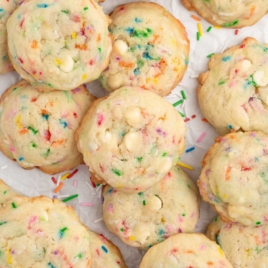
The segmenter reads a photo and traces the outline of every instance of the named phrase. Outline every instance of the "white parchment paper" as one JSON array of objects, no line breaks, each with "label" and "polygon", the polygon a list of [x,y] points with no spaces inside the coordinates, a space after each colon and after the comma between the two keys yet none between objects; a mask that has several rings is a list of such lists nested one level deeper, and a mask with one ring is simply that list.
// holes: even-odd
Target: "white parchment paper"
[{"label": "white parchment paper", "polygon": [[[214,28],[207,34],[206,29],[211,25],[203,19],[201,20],[204,34],[199,41],[196,40],[197,22],[190,16],[197,13],[187,11],[182,5],[179,0],[159,0],[151,1],[162,5],[183,23],[186,28],[191,44],[191,50],[189,68],[184,78],[177,88],[166,99],[172,103],[182,99],[181,90],[185,91],[188,99],[181,105],[175,108],[183,113],[191,120],[187,122],[187,148],[195,147],[195,150],[182,156],[182,161],[194,167],[193,171],[184,169],[194,181],[197,181],[200,172],[201,162],[203,157],[210,145],[212,145],[217,134],[209,124],[200,120],[203,118],[198,105],[196,94],[197,78],[200,73],[207,70],[207,65],[208,61],[207,54],[222,52],[229,47],[240,43],[245,37],[250,36],[255,37],[260,43],[268,43],[268,31],[265,30],[268,25],[268,15],[261,19],[256,25],[240,29],[237,36],[234,29],[218,29]],[[113,241],[121,250],[129,268],[137,267],[144,253],[126,245],[119,239],[108,231],[102,221],[94,222],[94,221],[102,218],[102,211],[101,198],[99,193],[89,188],[85,182],[89,182],[89,173],[86,166],[78,166],[79,171],[73,178],[64,182],[64,186],[58,195],[79,194],[78,198],[67,203],[73,206],[76,210],[83,222],[92,230],[103,234]],[[0,178],[2,179],[13,188],[26,196],[45,195],[52,197],[55,186],[51,180],[51,176],[45,174],[36,169],[28,171],[21,169],[17,163],[9,160],[0,152]],[[202,202],[201,207],[201,216],[196,231],[200,232],[204,232],[208,223],[211,221],[215,214],[208,204]],[[14,72],[3,75],[0,75],[0,95],[11,85],[21,78]],[[104,11],[108,14],[118,5],[132,1],[124,0],[107,0],[103,5]],[[96,80],[95,82],[88,84],[88,88],[95,96],[99,97],[105,94]],[[80,206],[80,202],[90,202],[94,204],[94,207],[84,207]],[[205,138],[199,143],[196,142],[203,132],[207,132]],[[73,186],[73,180],[77,180],[77,188]],[[192,118],[193,114],[197,117]],[[134,0],[131,2],[139,2]]]}]

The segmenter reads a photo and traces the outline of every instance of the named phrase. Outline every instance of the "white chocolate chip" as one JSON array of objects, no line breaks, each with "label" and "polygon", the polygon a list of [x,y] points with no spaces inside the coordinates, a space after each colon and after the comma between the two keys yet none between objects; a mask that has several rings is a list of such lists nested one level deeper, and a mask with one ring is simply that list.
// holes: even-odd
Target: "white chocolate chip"
[{"label": "white chocolate chip", "polygon": [[147,202],[146,207],[152,211],[157,211],[161,209],[162,207],[162,203],[161,199],[156,196],[153,195],[151,196],[148,198],[147,197]]},{"label": "white chocolate chip", "polygon": [[117,89],[121,87],[123,82],[123,79],[121,74],[119,73],[113,75],[111,74],[109,77],[107,81],[108,86],[112,89],[115,90],[113,89]]},{"label": "white chocolate chip", "polygon": [[147,238],[150,237],[150,226],[144,224],[136,223],[133,228],[133,232],[132,234],[136,239],[136,241],[142,244],[144,244]]},{"label": "white chocolate chip", "polygon": [[258,86],[263,86],[263,87],[268,85],[268,77],[265,75],[263,70],[258,70],[253,76],[254,80]]},{"label": "white chocolate chip", "polygon": [[124,144],[126,148],[129,152],[132,152],[139,149],[141,147],[142,143],[142,136],[140,132],[131,132],[127,134],[126,134],[124,138]]},{"label": "white chocolate chip", "polygon": [[166,173],[171,169],[173,162],[172,164],[172,159],[167,157],[161,157],[163,158],[159,158],[155,163],[156,169],[157,167],[157,172],[160,173]]},{"label": "white chocolate chip", "polygon": [[244,60],[241,62],[240,69],[242,72],[243,72],[249,69],[252,65],[252,63],[248,60]]},{"label": "white chocolate chip", "polygon": [[58,58],[60,62],[59,67],[63,72],[67,73],[73,70],[74,62],[70,54],[65,50],[60,53]]},{"label": "white chocolate chip", "polygon": [[139,108],[137,107],[130,109],[126,112],[126,119],[128,124],[133,127],[138,128],[142,125],[144,119]]},{"label": "white chocolate chip", "polygon": [[121,55],[124,55],[128,50],[128,46],[126,42],[122,40],[117,40],[114,42],[113,49]]}]

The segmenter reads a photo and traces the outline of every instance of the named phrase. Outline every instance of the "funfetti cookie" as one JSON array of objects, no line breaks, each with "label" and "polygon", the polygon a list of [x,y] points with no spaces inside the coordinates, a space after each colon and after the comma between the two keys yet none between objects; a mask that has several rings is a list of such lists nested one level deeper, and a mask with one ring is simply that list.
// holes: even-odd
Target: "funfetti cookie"
[{"label": "funfetti cookie", "polygon": [[233,267],[230,263],[226,258],[223,252],[219,246],[214,242],[210,240],[202,234],[178,234],[173,236],[172,236],[163,242],[154,246],[147,251],[140,264],[139,268],[185,268],[183,267],[191,268],[189,267],[198,268],[231,268]]},{"label": "funfetti cookie", "polygon": [[108,26],[110,22],[109,18],[103,13],[102,9],[96,2],[88,0],[69,0],[71,1],[60,0],[56,1],[52,0],[32,0],[30,1],[25,1],[13,14],[8,21],[7,25],[8,35],[8,45],[10,58],[17,72],[26,80],[35,85],[41,86],[45,89],[53,89],[70,90],[98,78],[108,64],[108,60],[111,50],[111,38],[108,30]]},{"label": "funfetti cookie", "polygon": [[211,239],[217,242],[217,243],[222,249],[224,253],[233,266],[235,268],[257,268],[266,267],[268,262],[267,250],[268,246],[268,225],[265,225],[257,227],[245,227],[238,224],[234,224],[226,223],[221,220],[218,215],[214,220],[209,226],[207,232],[207,236]]},{"label": "funfetti cookie", "polygon": [[268,183],[268,135],[261,132],[237,132],[239,133],[228,134],[217,139],[215,143],[208,151],[203,160],[203,165],[202,170],[198,184],[201,195],[205,201],[211,204],[221,216],[224,221],[231,222],[237,222],[246,226],[257,226],[267,224],[268,216],[268,203],[267,199]]},{"label": "funfetti cookie", "polygon": [[267,4],[267,0],[242,0],[238,1],[226,0],[182,0],[182,2],[186,8],[187,8],[191,11],[195,11],[209,22],[215,25],[224,27],[233,28],[239,28],[252,25],[254,24],[267,13],[268,9]]},{"label": "funfetti cookie", "polygon": [[71,91],[59,91],[42,92],[32,86],[26,80],[21,80],[20,82],[10,87],[2,96],[0,100],[0,150],[8,157],[17,161],[23,168],[30,169],[36,167],[46,173],[53,174],[72,169],[83,162],[82,155],[78,152],[74,137],[74,132],[78,127],[83,117],[95,98],[86,90],[85,86],[81,86]]},{"label": "funfetti cookie", "polygon": [[189,41],[184,26],[163,7],[155,3],[149,2],[136,2],[119,6],[111,13],[112,23],[109,29],[113,36],[113,48],[108,68],[102,74],[100,78],[100,82],[107,91],[113,91],[123,86],[136,86],[144,88],[162,96],[168,95],[177,85],[182,79],[187,67],[189,59]]},{"label": "funfetti cookie", "polygon": [[6,203],[16,195],[16,193],[6,184],[0,179],[0,209],[4,207]]},{"label": "funfetti cookie", "polygon": [[103,218],[106,225],[109,230],[119,236],[122,241],[131,246],[147,249],[153,245],[162,241],[175,234],[183,232],[193,233],[199,218],[199,199],[197,187],[185,173],[179,168],[173,167],[169,173],[159,182],[144,192],[130,194],[118,191],[107,185],[104,189],[103,194],[104,199],[103,208]]},{"label": "funfetti cookie", "polygon": [[141,88],[129,87],[122,87],[109,95],[107,98],[97,100],[91,107],[84,118],[79,128],[76,132],[76,138],[78,149],[83,155],[85,163],[89,166],[89,171],[95,174],[100,183],[107,183],[118,190],[128,192],[141,192],[155,184],[163,178],[177,162],[179,157],[184,149],[184,139],[186,131],[185,124],[180,115],[171,104],[159,96],[151,92]]},{"label": "funfetti cookie", "polygon": [[231,131],[235,131],[240,130],[244,131],[259,130],[268,133],[268,111],[267,107],[268,101],[268,45],[259,44],[254,38],[246,38],[240,45],[234,46],[222,53],[212,56],[209,65],[209,71],[200,75],[199,80],[200,85],[198,89],[198,98],[201,110],[205,117],[216,129],[221,134],[225,134]]}]

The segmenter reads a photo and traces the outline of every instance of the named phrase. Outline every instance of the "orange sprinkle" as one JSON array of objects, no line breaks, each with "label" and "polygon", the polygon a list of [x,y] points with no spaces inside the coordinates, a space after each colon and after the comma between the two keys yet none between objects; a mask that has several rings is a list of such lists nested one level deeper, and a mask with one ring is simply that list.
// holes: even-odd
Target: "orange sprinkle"
[{"label": "orange sprinkle", "polygon": [[195,253],[191,250],[187,250],[186,253],[188,254],[192,254]]},{"label": "orange sprinkle", "polygon": [[253,6],[250,11],[250,16],[252,16],[256,8],[256,6]]},{"label": "orange sprinkle", "polygon": [[98,42],[101,41],[101,35],[99,33],[97,39]]},{"label": "orange sprinkle", "polygon": [[49,104],[52,108],[54,105],[53,101],[50,101]]},{"label": "orange sprinkle", "polygon": [[209,121],[205,118],[202,118],[203,123],[204,122],[208,122]]},{"label": "orange sprinkle", "polygon": [[191,17],[197,21],[201,21],[202,20],[198,17],[194,15],[191,15]]},{"label": "orange sprinkle", "polygon": [[54,141],[53,140],[52,146],[61,145],[64,143],[64,139],[60,139],[62,140]]},{"label": "orange sprinkle", "polygon": [[213,262],[207,262],[208,265],[213,265]]},{"label": "orange sprinkle", "polygon": [[87,45],[83,44],[84,45],[76,44],[75,43],[75,48],[82,50],[87,50]]},{"label": "orange sprinkle", "polygon": [[33,40],[31,46],[34,50],[35,49],[37,48],[37,44],[38,44],[36,40]]},{"label": "orange sprinkle", "polygon": [[46,115],[50,113],[46,110],[41,110],[42,114],[45,114]]},{"label": "orange sprinkle", "polygon": [[129,63],[125,62],[119,62],[119,65],[122,67],[131,68],[129,67],[134,67],[134,64],[130,62]]},{"label": "orange sprinkle", "polygon": [[24,134],[28,133],[29,131],[27,129],[23,129],[19,131],[19,134],[23,135]]},{"label": "orange sprinkle", "polygon": [[230,177],[231,167],[228,167],[227,170],[225,177],[226,181],[229,181],[230,179]]},{"label": "orange sprinkle", "polygon": [[159,35],[154,35],[154,39],[153,40],[148,43],[150,44],[154,44],[159,37]]},{"label": "orange sprinkle", "polygon": [[63,186],[63,182],[60,182],[58,186],[54,191],[54,193],[58,193],[61,189]]},{"label": "orange sprinkle", "polygon": [[157,73],[159,74],[154,75],[154,78],[156,78],[162,75],[160,74],[162,73]]}]

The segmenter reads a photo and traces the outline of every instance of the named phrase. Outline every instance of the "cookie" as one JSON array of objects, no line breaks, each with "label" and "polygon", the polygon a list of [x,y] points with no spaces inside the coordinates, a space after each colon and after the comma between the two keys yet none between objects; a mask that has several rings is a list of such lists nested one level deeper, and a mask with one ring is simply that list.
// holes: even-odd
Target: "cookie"
[{"label": "cookie", "polygon": [[7,45],[7,33],[6,24],[8,19],[12,13],[17,7],[17,6],[20,1],[16,0],[17,1],[11,0],[13,1],[5,0],[4,0],[0,2],[0,45],[1,43],[0,50],[0,74],[6,73],[14,69],[9,59]]},{"label": "cookie", "polygon": [[173,236],[172,236],[163,242],[154,246],[147,251],[140,264],[139,268],[175,268],[184,267],[191,268],[189,267],[200,268],[207,268],[211,267],[218,268],[232,268],[232,266],[225,256],[220,247],[216,243],[211,241],[207,237],[202,234],[178,234]]},{"label": "cookie", "polygon": [[108,64],[108,60],[111,50],[111,38],[107,28],[111,20],[103,13],[102,9],[96,2],[88,0],[72,0],[68,1],[62,0],[57,1],[51,0],[28,0],[23,3],[11,16],[7,23],[8,37],[8,45],[10,58],[16,71],[26,80],[32,84],[47,89],[53,89],[70,90],[90,81],[97,79]]},{"label": "cookie", "polygon": [[236,131],[240,130],[245,131],[259,130],[268,133],[268,123],[267,119],[268,115],[268,96],[267,92],[268,80],[268,65],[265,63],[268,62],[268,45],[262,45],[252,38],[245,38],[241,45],[232,47],[224,52],[213,56],[209,63],[209,71],[200,75],[199,80],[200,85],[198,89],[198,98],[201,110],[205,117],[216,129],[221,134],[225,134],[231,131]]},{"label": "cookie", "polygon": [[95,98],[86,91],[85,86],[81,86],[71,91],[60,91],[42,92],[32,86],[25,80],[22,80],[9,88],[2,96],[0,100],[0,150],[8,157],[17,161],[23,168],[30,169],[36,167],[46,173],[53,174],[72,169],[83,162],[82,155],[78,152],[74,137],[74,132],[78,127],[83,117]]},{"label": "cookie", "polygon": [[173,167],[169,173],[159,182],[144,192],[130,194],[117,191],[109,186],[105,187],[103,193],[104,200],[103,209],[103,219],[108,229],[113,233],[120,237],[123,242],[132,246],[147,249],[153,245],[162,241],[175,234],[183,232],[189,233],[194,232],[194,230],[199,218],[199,199],[197,187],[186,174],[179,168]]},{"label": "cookie", "polygon": [[109,28],[114,37],[113,48],[108,68],[102,74],[99,81],[106,90],[111,92],[123,86],[127,86],[142,87],[162,96],[168,95],[177,85],[182,79],[187,67],[189,59],[189,52],[190,46],[184,26],[163,7],[155,3],[149,2],[136,2],[119,6],[111,13],[112,23]]},{"label": "cookie", "polygon": [[0,179],[0,209],[4,207],[6,203],[16,195],[16,193],[15,192],[11,190],[11,188],[7,185]]},{"label": "cookie", "polygon": [[100,234],[96,234],[96,233],[90,231],[89,234],[90,239],[91,243],[91,250],[92,262],[91,267],[96,268],[125,268],[127,267],[124,262],[124,260],[119,249],[110,241],[107,238]]},{"label": "cookie", "polygon": [[5,208],[1,209],[0,218],[0,267],[12,268],[13,267],[29,267],[47,267],[51,268],[60,267],[68,267],[79,268],[92,267],[91,264],[92,257],[90,248],[91,244],[88,230],[81,222],[72,208],[67,206],[62,202],[55,199],[53,200],[44,196],[33,198],[29,198],[20,196],[16,196],[7,203]]},{"label": "cookie", "polygon": [[228,134],[217,139],[215,143],[208,151],[203,161],[202,171],[198,183],[201,195],[205,201],[211,204],[221,216],[224,221],[231,222],[237,222],[246,226],[255,226],[267,224],[268,214],[267,194],[268,188],[268,156],[268,135],[261,132],[237,132],[239,133]]},{"label": "cookie", "polygon": [[191,11],[195,11],[201,16],[214,25],[230,28],[241,28],[247,26],[253,25],[267,13],[267,2],[262,0],[244,0],[240,1],[222,0],[206,0],[202,1],[198,0],[182,0],[182,2],[187,9]]},{"label": "cookie", "polygon": [[245,227],[241,225],[237,224],[232,224],[223,222],[219,217],[216,217],[214,221],[209,225],[207,232],[207,236],[211,239],[217,242],[221,247],[226,256],[233,266],[235,268],[257,268],[266,267],[268,264],[268,258],[267,254],[268,242],[267,238],[268,234],[268,226],[266,225],[261,226],[257,227]]},{"label": "cookie", "polygon": [[107,99],[99,99],[93,104],[76,132],[76,139],[78,146],[78,150],[83,154],[85,163],[89,166],[89,171],[95,174],[100,183],[107,183],[113,187],[121,191],[130,192],[139,192],[143,191],[162,179],[177,162],[180,155],[184,149],[184,139],[186,131],[184,122],[179,114],[170,103],[153,93],[140,88],[132,87],[123,87],[109,95]]}]

